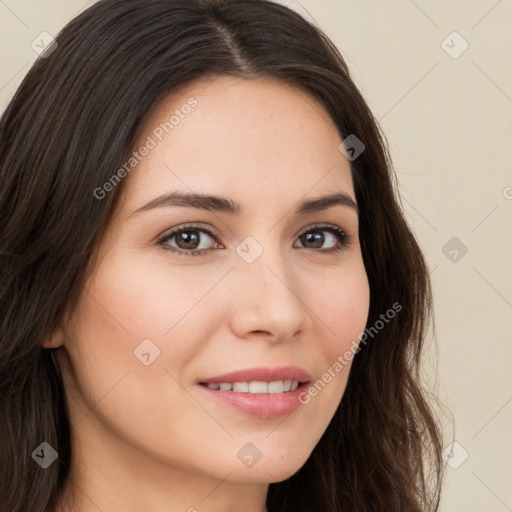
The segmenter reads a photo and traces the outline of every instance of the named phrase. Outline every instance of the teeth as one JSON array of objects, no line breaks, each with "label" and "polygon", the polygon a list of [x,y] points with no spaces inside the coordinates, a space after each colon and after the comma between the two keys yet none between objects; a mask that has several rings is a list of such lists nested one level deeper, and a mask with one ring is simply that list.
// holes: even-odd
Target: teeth
[{"label": "teeth", "polygon": [[252,394],[261,393],[268,393],[268,384],[267,382],[257,381],[252,381],[254,382],[249,382],[249,393],[254,393]]},{"label": "teeth", "polygon": [[284,382],[282,381],[273,381],[275,382],[270,382],[268,385],[268,393],[283,393],[284,391]]},{"label": "teeth", "polygon": [[283,380],[280,381],[265,382],[261,381],[242,382],[228,383],[208,383],[207,387],[215,390],[239,392],[257,394],[267,393],[276,394],[296,390],[299,384],[299,381]]},{"label": "teeth", "polygon": [[249,392],[249,383],[247,382],[235,382],[237,383],[233,383],[232,388],[233,391],[238,392]]}]

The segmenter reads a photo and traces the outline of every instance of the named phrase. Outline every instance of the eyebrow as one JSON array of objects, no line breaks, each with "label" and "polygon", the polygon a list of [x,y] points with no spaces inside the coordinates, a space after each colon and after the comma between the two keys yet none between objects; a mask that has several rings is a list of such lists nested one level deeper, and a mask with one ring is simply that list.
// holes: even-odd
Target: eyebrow
[{"label": "eyebrow", "polygon": [[[239,215],[244,211],[241,203],[228,198],[197,193],[187,193],[178,191],[174,191],[160,196],[152,200],[129,214],[129,217],[141,212],[163,207],[182,206],[196,208],[214,212],[219,212],[234,215]],[[341,191],[333,194],[313,199],[303,201],[294,210],[294,215],[303,215],[324,210],[337,205],[347,206],[359,213],[358,207],[355,201],[346,193]]]}]

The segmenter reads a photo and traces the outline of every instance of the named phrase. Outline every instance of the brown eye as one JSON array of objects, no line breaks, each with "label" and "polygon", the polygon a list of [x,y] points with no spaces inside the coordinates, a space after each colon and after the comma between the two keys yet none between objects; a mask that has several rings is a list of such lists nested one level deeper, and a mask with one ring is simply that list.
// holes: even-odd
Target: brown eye
[{"label": "brown eye", "polygon": [[[212,243],[207,241],[209,238],[216,242],[217,240],[214,234],[205,228],[197,226],[190,226],[188,227],[184,227],[167,234],[157,241],[159,244],[169,246],[165,248],[180,255],[206,255],[210,250],[208,246]],[[170,243],[168,243],[174,239],[176,245]]]},{"label": "brown eye", "polygon": [[[214,242],[213,248],[223,248],[216,235],[206,228],[192,225],[182,227],[167,234],[158,240],[158,244],[165,246],[163,248],[179,255],[207,255],[212,249],[212,241]],[[348,246],[351,238],[345,231],[334,225],[329,225],[325,226],[317,226],[311,227],[298,236],[301,245],[294,247],[302,247],[308,249],[322,249],[326,242],[330,247],[315,252],[330,253],[339,251]],[[208,238],[212,239],[209,243]]]},{"label": "brown eye", "polygon": [[179,248],[186,249],[196,249],[199,244],[201,237],[197,231],[187,230],[189,231],[182,231],[178,234],[173,236],[173,238],[176,238],[176,242]]},{"label": "brown eye", "polygon": [[[318,227],[311,228],[299,235],[299,239],[303,247],[315,249],[320,248],[327,242],[330,246],[326,250],[318,252],[329,252],[338,251],[348,246],[350,236],[344,231],[336,226],[316,226]],[[329,233],[329,236],[324,235],[324,233]]]}]

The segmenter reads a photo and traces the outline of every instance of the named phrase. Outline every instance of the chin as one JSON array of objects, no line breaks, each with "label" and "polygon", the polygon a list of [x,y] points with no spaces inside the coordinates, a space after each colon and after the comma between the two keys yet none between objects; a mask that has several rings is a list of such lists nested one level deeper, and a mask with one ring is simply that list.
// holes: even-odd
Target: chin
[{"label": "chin", "polygon": [[263,457],[251,467],[244,468],[242,463],[236,468],[228,479],[237,482],[256,483],[271,483],[284,481],[289,478],[302,468],[310,454],[294,454],[293,457],[286,457],[278,455],[265,458]]}]

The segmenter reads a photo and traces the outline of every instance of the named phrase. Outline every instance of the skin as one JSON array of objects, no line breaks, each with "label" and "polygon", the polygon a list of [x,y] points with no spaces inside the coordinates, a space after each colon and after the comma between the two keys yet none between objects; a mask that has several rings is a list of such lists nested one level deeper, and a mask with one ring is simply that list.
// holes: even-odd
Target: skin
[{"label": "skin", "polygon": [[[135,146],[139,149],[153,129],[193,96],[199,103],[127,176],[118,209],[97,249],[99,257],[75,310],[68,313],[46,346],[57,347],[71,411],[73,461],[69,481],[62,499],[73,495],[81,512],[165,512],[169,511],[208,512],[263,512],[269,483],[286,479],[302,467],[327,427],[343,395],[351,365],[347,365],[308,404],[279,419],[261,419],[212,401],[195,383],[201,378],[249,367],[295,365],[307,370],[316,381],[354,342],[365,327],[369,306],[369,288],[358,237],[358,214],[351,207],[340,205],[298,217],[291,212],[299,202],[344,190],[355,201],[349,162],[338,148],[341,138],[325,110],[315,99],[278,81],[217,78],[182,86],[153,110]],[[242,202],[244,213],[235,215],[181,206],[160,207],[129,216],[131,212],[170,190],[215,194]],[[199,224],[218,233],[219,243],[201,230],[199,250],[211,248],[206,256],[177,255],[164,248],[187,247],[176,237],[159,246],[156,239],[186,223]],[[352,236],[348,246],[339,252],[324,252],[340,243],[332,233],[323,230],[324,240],[317,244],[298,237],[305,229],[326,223],[337,225]],[[134,355],[134,349],[148,337],[160,350],[160,356],[146,367]],[[248,264],[235,250],[248,235],[254,238],[264,251],[254,262]],[[256,464],[247,468],[235,455],[249,441],[263,454]]]}]

